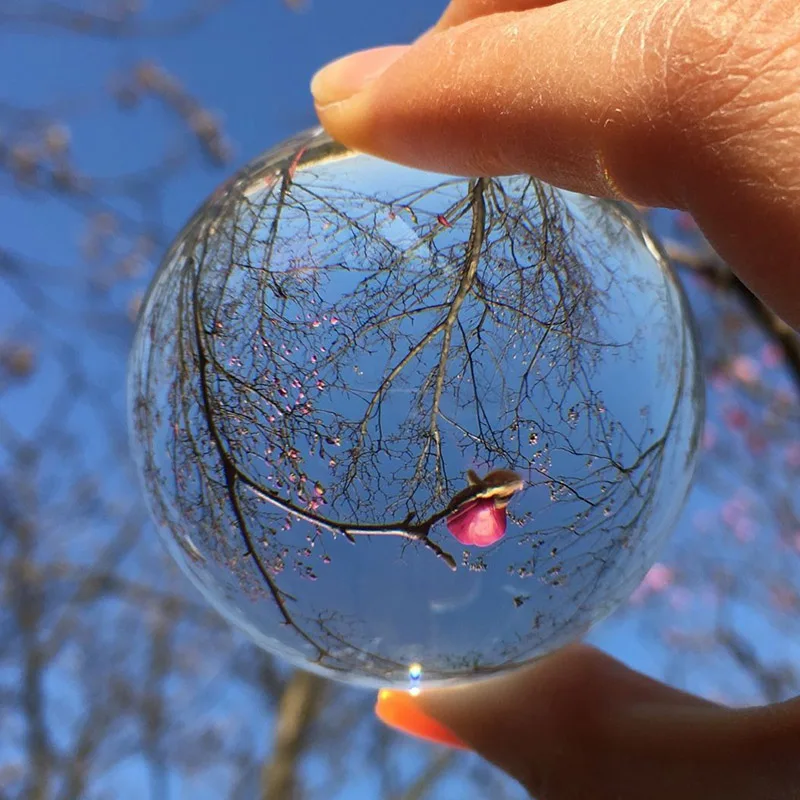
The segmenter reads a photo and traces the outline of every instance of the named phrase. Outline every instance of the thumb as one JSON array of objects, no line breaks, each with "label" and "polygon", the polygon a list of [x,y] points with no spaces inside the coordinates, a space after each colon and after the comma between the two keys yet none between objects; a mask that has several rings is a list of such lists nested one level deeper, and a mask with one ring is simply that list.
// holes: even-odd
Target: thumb
[{"label": "thumb", "polygon": [[409,47],[383,48],[359,53],[329,65],[311,84],[320,121],[333,137],[350,147],[410,166],[458,175],[485,176],[526,173],[561,187],[596,195],[614,195],[647,205],[683,208],[691,212],[716,250],[749,285],[792,324],[800,324],[800,272],[795,267],[800,241],[800,66],[800,5],[791,0],[686,3],[682,0],[567,0],[527,10],[484,15],[455,26],[432,30]]},{"label": "thumb", "polygon": [[415,698],[404,692],[382,692],[375,711],[389,725],[430,740],[471,749],[518,780],[539,800],[676,800],[710,800],[717,797],[727,800],[779,800],[796,796],[800,783],[800,764],[795,756],[800,739],[800,714],[795,701],[764,709],[730,710],[671,688],[628,668],[592,647],[575,645],[508,675],[461,687],[424,691]]}]

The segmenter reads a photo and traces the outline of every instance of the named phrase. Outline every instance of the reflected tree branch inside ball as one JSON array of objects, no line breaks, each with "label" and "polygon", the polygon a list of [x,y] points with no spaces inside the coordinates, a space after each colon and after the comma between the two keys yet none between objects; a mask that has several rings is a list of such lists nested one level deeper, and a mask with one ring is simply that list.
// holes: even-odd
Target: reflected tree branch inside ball
[{"label": "reflected tree branch inside ball", "polygon": [[[586,614],[642,571],[636,544],[661,533],[671,491],[680,492],[696,446],[694,355],[676,289],[648,251],[635,222],[614,205],[570,196],[526,176],[471,179],[417,172],[348,151],[321,136],[304,134],[253,162],[219,189],[188,225],[164,261],[144,305],[131,374],[133,432],[153,514],[187,570],[217,606],[254,619],[252,628],[325,669],[406,680],[408,664],[426,652],[425,675],[489,674],[586,626]],[[490,596],[491,621],[476,647],[437,652],[413,650],[426,614],[454,614],[431,627],[455,639],[476,626]]]}]

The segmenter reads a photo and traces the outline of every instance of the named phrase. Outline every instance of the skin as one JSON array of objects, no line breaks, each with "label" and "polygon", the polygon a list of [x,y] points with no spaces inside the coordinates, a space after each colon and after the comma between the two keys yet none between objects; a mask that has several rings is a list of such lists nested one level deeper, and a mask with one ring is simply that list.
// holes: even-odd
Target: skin
[{"label": "skin", "polygon": [[[365,52],[331,67],[311,84],[320,120],[333,137],[358,149],[408,165],[471,176],[529,173],[567,189],[690,211],[714,247],[756,294],[794,327],[800,326],[800,271],[795,267],[800,241],[800,5],[794,0],[567,0],[552,3],[511,0],[455,0],[437,27],[409,47]],[[343,101],[342,92],[359,88],[359,80],[381,71],[385,71]]]},{"label": "skin", "polygon": [[[800,2],[790,0],[453,0],[437,25],[410,46],[366,51],[330,65],[311,84],[320,121],[333,137],[354,148],[411,166],[468,176],[528,173],[571,190],[690,211],[713,247],[749,287],[794,329],[800,322]],[[473,750],[516,778],[539,800],[785,800],[800,798],[800,700],[752,709],[729,709],[683,693],[640,674],[591,647],[576,644],[517,672],[464,687],[427,691],[411,698],[407,693],[381,692],[376,709],[381,720],[412,735]]]}]

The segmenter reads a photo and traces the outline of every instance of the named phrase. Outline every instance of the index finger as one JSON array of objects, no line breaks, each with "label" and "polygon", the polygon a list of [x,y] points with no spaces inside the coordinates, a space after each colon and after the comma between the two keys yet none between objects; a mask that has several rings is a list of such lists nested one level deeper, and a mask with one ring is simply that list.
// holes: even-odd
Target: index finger
[{"label": "index finger", "polygon": [[[792,0],[693,0],[566,0],[555,5],[488,15],[424,36],[408,49],[395,48],[384,63],[380,51],[368,54],[371,81],[359,83],[359,54],[332,66],[315,80],[314,89],[319,117],[331,135],[350,146],[410,166],[462,175],[530,174],[564,188],[596,195],[615,195],[647,205],[689,209],[715,249],[755,292],[791,324],[800,324],[800,150],[800,6]],[[347,75],[347,97],[342,95],[340,77]]]},{"label": "index finger", "polygon": [[442,30],[481,17],[499,13],[524,11],[556,4],[565,0],[451,0],[440,19],[433,28],[433,31]]}]

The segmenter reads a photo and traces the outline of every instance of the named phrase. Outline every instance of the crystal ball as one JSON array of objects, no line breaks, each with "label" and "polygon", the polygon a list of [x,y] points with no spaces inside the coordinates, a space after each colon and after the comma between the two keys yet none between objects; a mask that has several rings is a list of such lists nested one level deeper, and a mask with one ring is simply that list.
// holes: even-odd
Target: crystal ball
[{"label": "crystal ball", "polygon": [[435,685],[469,680],[521,665],[579,638],[629,596],[651,566],[686,501],[698,449],[704,398],[692,323],[679,282],[635,215],[621,204],[564,191],[524,175],[496,178],[465,178],[416,170],[348,150],[317,129],[295,137],[254,160],[219,188],[189,221],[164,258],[143,303],[129,365],[128,391],[132,449],[152,517],[172,556],[212,605],[262,647],[301,667],[366,687]]}]

